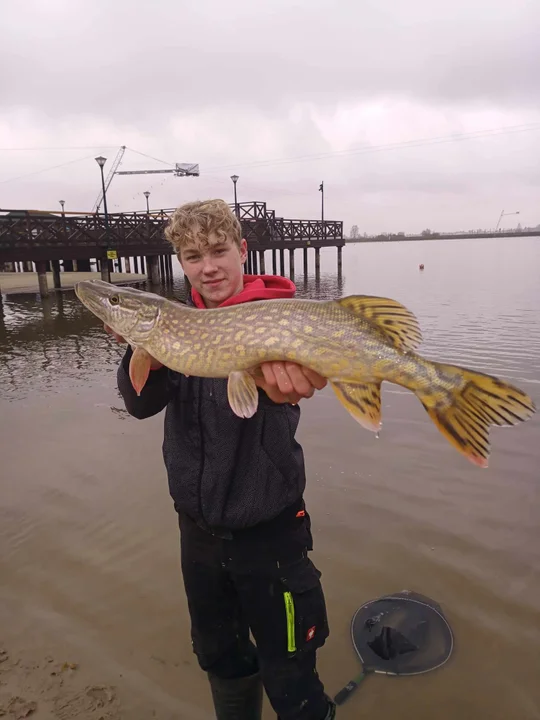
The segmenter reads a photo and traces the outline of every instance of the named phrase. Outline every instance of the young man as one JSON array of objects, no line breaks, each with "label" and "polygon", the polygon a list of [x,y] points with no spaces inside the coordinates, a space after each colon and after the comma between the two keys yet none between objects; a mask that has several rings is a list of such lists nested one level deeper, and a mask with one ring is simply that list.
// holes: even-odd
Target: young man
[{"label": "young man", "polygon": [[[153,360],[151,374],[140,396],[135,394],[127,372],[132,351],[129,346],[118,370],[118,386],[130,414],[143,420],[166,408],[163,451],[171,495],[178,514],[181,539],[181,564],[191,620],[193,648],[202,669],[208,674],[217,720],[261,720],[263,684],[272,706],[281,720],[320,720],[334,718],[335,708],[316,673],[316,651],[328,637],[328,624],[320,574],[307,555],[312,548],[311,523],[302,498],[306,482],[302,449],[294,437],[301,413],[297,403],[325,386],[326,379],[293,363],[263,363],[258,411],[251,419],[239,419],[229,407],[226,380],[189,377],[170,371]],[[294,296],[295,286],[289,279],[271,276],[247,276],[242,273],[248,250],[238,220],[222,200],[189,203],[177,209],[165,231],[193,288],[188,303],[203,310],[257,300]]]}]

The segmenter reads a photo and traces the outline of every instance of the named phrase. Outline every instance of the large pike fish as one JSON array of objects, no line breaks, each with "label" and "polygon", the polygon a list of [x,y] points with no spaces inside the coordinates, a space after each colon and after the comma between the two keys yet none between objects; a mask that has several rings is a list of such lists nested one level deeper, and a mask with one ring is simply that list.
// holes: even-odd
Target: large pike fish
[{"label": "large pike fish", "polygon": [[528,419],[536,410],[531,398],[518,388],[494,377],[457,366],[430,361],[414,353],[422,338],[417,319],[408,309],[393,299],[358,295],[330,301],[295,299],[264,300],[215,309],[199,310],[151,293],[96,280],[79,282],[74,289],[81,302],[134,348],[130,366],[130,379],[139,395],[149,375],[151,355],[171,370],[187,375],[228,379],[228,396],[231,408],[238,417],[249,418],[257,411],[258,391],[254,378],[260,371],[260,363],[268,361],[292,361],[308,367],[328,379],[339,400],[363,427],[378,433],[381,426],[381,385],[384,380],[402,386],[414,392],[439,430],[455,448],[476,465],[487,468],[490,449],[488,434],[490,425],[509,426]]}]

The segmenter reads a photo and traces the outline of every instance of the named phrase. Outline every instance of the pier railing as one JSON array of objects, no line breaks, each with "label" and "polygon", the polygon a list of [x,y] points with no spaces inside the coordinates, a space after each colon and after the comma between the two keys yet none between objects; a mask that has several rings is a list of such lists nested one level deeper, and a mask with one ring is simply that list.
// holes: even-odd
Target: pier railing
[{"label": "pier railing", "polygon": [[[142,212],[98,214],[81,214],[38,212],[24,210],[0,211],[0,262],[50,260],[68,258],[88,258],[100,255],[107,250],[115,250],[119,256],[171,254],[172,250],[163,233],[172,211]],[[231,206],[238,214],[248,246],[254,250],[276,249],[288,247],[309,247],[340,246],[344,244],[342,222],[276,218],[274,211],[268,210],[264,202],[249,202]]]}]

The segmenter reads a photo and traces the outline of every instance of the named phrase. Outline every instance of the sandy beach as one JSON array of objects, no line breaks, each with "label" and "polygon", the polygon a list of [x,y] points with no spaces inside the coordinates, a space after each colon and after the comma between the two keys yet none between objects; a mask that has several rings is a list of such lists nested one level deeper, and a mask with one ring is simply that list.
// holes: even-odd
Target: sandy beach
[{"label": "sandy beach", "polygon": [[[37,293],[39,292],[37,273],[25,272],[0,272],[0,294]],[[84,280],[95,279],[101,279],[101,274],[98,272],[61,272],[60,275],[62,289],[68,289],[73,288],[76,282]],[[147,279],[145,274],[127,273],[111,273],[111,283],[125,283],[145,281]],[[55,292],[52,273],[47,273],[47,279],[48,287],[50,292]]]}]

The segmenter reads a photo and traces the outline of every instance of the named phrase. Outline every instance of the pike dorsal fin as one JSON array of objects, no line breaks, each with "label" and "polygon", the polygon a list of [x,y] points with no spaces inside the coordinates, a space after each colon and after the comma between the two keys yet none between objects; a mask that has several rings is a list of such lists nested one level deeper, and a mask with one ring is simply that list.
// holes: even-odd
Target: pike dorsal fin
[{"label": "pike dorsal fin", "polygon": [[363,295],[354,295],[335,300],[339,304],[353,314],[363,318],[379,329],[397,349],[404,351],[414,350],[422,342],[422,334],[417,319],[414,314],[400,303],[388,298]]}]

